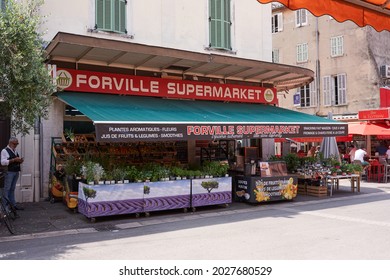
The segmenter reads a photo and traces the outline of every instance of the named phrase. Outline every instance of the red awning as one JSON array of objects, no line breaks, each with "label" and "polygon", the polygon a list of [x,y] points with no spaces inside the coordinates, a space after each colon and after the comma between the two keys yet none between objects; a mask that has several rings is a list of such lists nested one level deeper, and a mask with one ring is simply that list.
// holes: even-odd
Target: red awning
[{"label": "red awning", "polygon": [[[275,2],[279,2],[291,10],[306,9],[316,16],[329,15],[339,22],[350,20],[354,22],[361,27],[368,25],[372,26],[375,30],[380,31],[386,30],[390,31],[390,1],[386,0],[310,0],[279,0]],[[257,0],[258,2],[264,4],[274,2],[276,0]]]},{"label": "red awning", "polygon": [[371,123],[365,122],[361,122],[357,123],[348,123],[348,132],[349,134],[368,135],[381,135],[383,136],[390,135],[390,130],[386,127]]}]

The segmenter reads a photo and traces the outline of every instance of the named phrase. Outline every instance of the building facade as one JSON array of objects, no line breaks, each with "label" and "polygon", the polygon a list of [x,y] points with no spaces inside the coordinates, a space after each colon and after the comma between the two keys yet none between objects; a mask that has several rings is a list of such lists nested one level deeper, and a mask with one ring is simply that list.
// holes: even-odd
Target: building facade
[{"label": "building facade", "polygon": [[[191,1],[187,0],[87,0],[83,1],[71,0],[64,2],[46,0],[40,10],[44,20],[40,31],[44,33],[44,40],[49,44],[58,33],[84,36],[89,38],[104,39],[159,47],[176,49],[205,54],[218,54],[238,58],[266,61],[271,62],[272,58],[272,47],[271,24],[269,20],[271,9],[271,5],[260,5],[256,1],[244,0]],[[25,158],[25,162],[16,192],[17,201],[37,201],[48,196],[49,176],[51,170],[52,144],[52,137],[61,137],[64,130],[64,121],[86,120],[85,116],[78,116],[66,115],[65,104],[54,96],[48,120],[41,120],[38,129],[20,139],[20,149]],[[61,67],[74,69],[116,72],[124,72],[130,68],[134,70],[137,66],[116,63],[115,59],[110,63],[100,61],[98,53],[93,59],[62,59],[57,57]],[[51,65],[55,69],[58,65],[49,58]],[[169,75],[176,75],[174,68]],[[85,55],[89,50],[85,48]]]},{"label": "building facade", "polygon": [[274,3],[272,10],[272,21],[273,61],[275,62],[306,67],[315,71],[315,79],[310,85],[279,94],[279,105],[283,107],[325,117],[330,111],[337,120],[357,120],[357,115],[359,110],[380,108],[380,88],[388,85],[389,73],[383,72],[390,63],[388,55],[390,48],[390,35],[388,31],[377,32],[369,26],[362,28],[350,21],[339,23],[330,16],[315,17],[307,10],[292,11],[279,4]]}]

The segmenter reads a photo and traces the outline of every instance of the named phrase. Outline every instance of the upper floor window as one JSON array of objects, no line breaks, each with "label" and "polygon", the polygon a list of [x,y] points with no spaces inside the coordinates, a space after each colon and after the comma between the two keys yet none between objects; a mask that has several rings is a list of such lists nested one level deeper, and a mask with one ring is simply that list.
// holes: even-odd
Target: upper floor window
[{"label": "upper floor window", "polygon": [[274,63],[278,63],[280,62],[279,49],[273,49],[272,52],[272,62]]},{"label": "upper floor window", "polygon": [[324,76],[323,79],[323,88],[324,104],[325,106],[346,105],[346,89],[347,91],[346,85],[347,81],[346,80],[346,74],[339,74],[335,75],[329,76]]},{"label": "upper floor window", "polygon": [[295,26],[298,27],[304,26],[308,24],[307,10],[303,9],[300,9],[295,11]]},{"label": "upper floor window", "polygon": [[303,107],[312,107],[317,105],[317,100],[316,87],[315,80],[309,84],[299,88],[298,91],[300,98],[300,106]]},{"label": "upper floor window", "polygon": [[339,36],[335,37],[332,37],[331,40],[331,56],[333,57],[342,56],[343,54],[343,36]]},{"label": "upper floor window", "polygon": [[121,33],[127,33],[126,26],[126,8],[127,0],[97,0],[95,5],[96,9],[96,19],[95,17],[96,23],[95,28],[100,30]]},{"label": "upper floor window", "polygon": [[297,63],[307,62],[308,60],[308,45],[307,43],[297,44]]},{"label": "upper floor window", "polygon": [[282,31],[283,29],[283,18],[282,13],[277,13],[272,15],[272,33],[277,33]]},{"label": "upper floor window", "polygon": [[231,17],[231,7],[230,0],[209,0],[209,47],[228,50],[232,50],[231,41],[231,24],[232,26]]}]

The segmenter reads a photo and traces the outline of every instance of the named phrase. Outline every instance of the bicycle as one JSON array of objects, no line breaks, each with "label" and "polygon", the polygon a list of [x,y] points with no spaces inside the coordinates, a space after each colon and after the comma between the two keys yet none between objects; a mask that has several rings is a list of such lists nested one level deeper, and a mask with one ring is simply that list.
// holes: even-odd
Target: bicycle
[{"label": "bicycle", "polygon": [[10,214],[11,212],[12,211],[8,211],[6,206],[5,206],[3,201],[1,198],[0,207],[0,218],[7,228],[8,230],[11,234],[15,234],[15,230],[13,224],[11,220],[12,219]]},{"label": "bicycle", "polygon": [[[3,191],[0,187],[0,218],[7,228],[11,234],[15,234],[15,230],[13,224],[11,220],[14,220],[19,217],[15,208],[9,200],[9,199],[5,197],[2,195]],[[4,174],[0,173],[0,179],[4,178]]]}]

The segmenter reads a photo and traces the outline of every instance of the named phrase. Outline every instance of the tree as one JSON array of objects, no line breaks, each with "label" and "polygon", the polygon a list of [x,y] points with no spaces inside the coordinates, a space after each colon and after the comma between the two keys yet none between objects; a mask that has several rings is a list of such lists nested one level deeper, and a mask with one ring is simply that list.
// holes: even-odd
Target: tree
[{"label": "tree", "polygon": [[38,13],[39,7],[43,4],[43,0],[27,0],[22,2],[13,0],[5,0],[5,5],[0,13],[0,96],[4,102],[0,102],[0,110],[4,116],[11,116],[11,123],[14,133],[20,133],[24,135],[28,133],[37,118],[47,118],[49,106],[51,102],[51,94],[55,91],[55,87],[44,62],[44,53],[42,35],[37,32],[42,19]]}]

